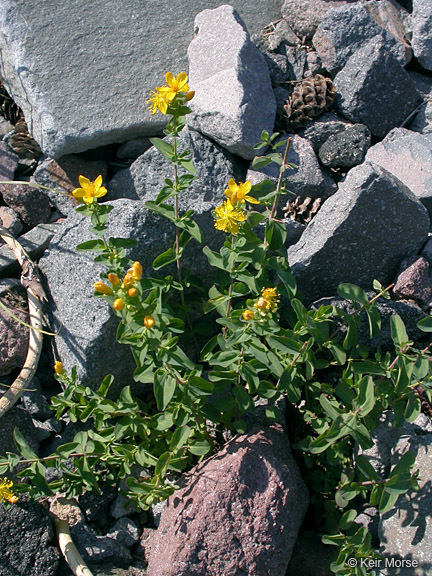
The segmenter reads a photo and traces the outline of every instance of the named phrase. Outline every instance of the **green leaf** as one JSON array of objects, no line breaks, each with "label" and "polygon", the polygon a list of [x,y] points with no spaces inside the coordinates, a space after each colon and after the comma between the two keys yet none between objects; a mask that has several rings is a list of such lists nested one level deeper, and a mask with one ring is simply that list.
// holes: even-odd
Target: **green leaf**
[{"label": "green leaf", "polygon": [[178,451],[185,444],[189,437],[191,433],[191,428],[186,425],[176,429],[171,439],[170,444],[170,450],[174,452]]},{"label": "green leaf", "polygon": [[171,457],[172,456],[170,452],[164,452],[159,458],[155,466],[154,473],[155,476],[165,476]]},{"label": "green leaf", "polygon": [[403,455],[398,462],[394,467],[391,472],[390,477],[404,473],[410,473],[410,471],[415,462],[416,454],[414,451],[410,450]]},{"label": "green leaf", "polygon": [[240,407],[243,412],[253,408],[253,402],[252,400],[246,391],[242,386],[236,386],[232,392],[237,401],[238,406]]},{"label": "green leaf", "polygon": [[157,404],[158,410],[164,410],[173,397],[176,387],[176,378],[162,369],[158,369],[155,374],[154,380],[154,384],[153,388],[154,394]]},{"label": "green leaf", "polygon": [[247,382],[250,394],[255,394],[259,386],[259,382],[260,382],[258,374],[256,370],[253,365],[249,362],[242,362],[240,366],[240,376]]},{"label": "green leaf", "polygon": [[354,521],[357,515],[357,514],[356,510],[352,509],[345,511],[339,521],[339,528],[342,530],[346,530],[350,528]]},{"label": "green leaf", "polygon": [[13,431],[13,436],[14,442],[18,450],[24,459],[32,460],[34,459],[38,460],[38,456],[33,451],[18,428],[15,427]]},{"label": "green leaf", "polygon": [[338,404],[335,400],[331,400],[324,394],[320,394],[319,401],[322,407],[331,420],[334,420],[342,413]]},{"label": "green leaf", "polygon": [[177,256],[175,250],[172,248],[170,248],[155,258],[152,264],[154,270],[158,270],[169,264],[177,260]]},{"label": "green leaf", "polygon": [[226,271],[226,267],[222,257],[219,253],[215,252],[214,252],[207,246],[206,245],[203,249],[203,253],[206,255],[210,265],[214,267],[218,268],[224,271]]},{"label": "green leaf", "polygon": [[402,346],[406,344],[409,340],[405,327],[404,323],[399,315],[392,315],[390,319],[391,332],[391,336],[394,343],[398,346]]},{"label": "green leaf", "polygon": [[105,398],[108,391],[111,385],[115,378],[111,375],[106,375],[98,389],[97,393],[100,397]]},{"label": "green leaf", "polygon": [[380,477],[367,458],[360,454],[356,458],[355,463],[357,468],[364,477],[368,480],[374,481],[380,479]]},{"label": "green leaf", "polygon": [[247,220],[251,227],[252,228],[253,228],[258,225],[266,219],[266,218],[265,214],[259,212],[253,211],[252,211],[248,213]]},{"label": "green leaf", "polygon": [[412,488],[413,482],[409,473],[408,473],[394,475],[392,474],[391,478],[387,480],[384,487],[384,491],[393,494],[403,494]]},{"label": "green leaf", "polygon": [[357,398],[353,401],[353,408],[358,412],[361,417],[365,416],[371,412],[375,404],[374,383],[373,379],[369,376],[364,376],[357,385],[359,390]]},{"label": "green leaf", "polygon": [[265,233],[265,239],[267,243],[270,250],[276,251],[284,245],[287,235],[285,223],[273,220],[267,222]]},{"label": "green leaf", "polygon": [[346,360],[346,353],[342,346],[338,344],[331,341],[327,343],[326,347],[329,349],[337,363],[341,366],[345,364]]},{"label": "green leaf", "polygon": [[431,316],[427,316],[419,321],[417,325],[419,329],[425,332],[432,332],[432,318]]},{"label": "green leaf", "polygon": [[396,503],[396,502],[398,498],[399,494],[394,492],[391,493],[384,490],[382,493],[378,508],[381,514],[384,514],[392,509]]},{"label": "green leaf", "polygon": [[165,159],[171,162],[173,161],[175,155],[173,146],[164,140],[157,138],[150,138],[150,142],[154,145]]},{"label": "green leaf", "polygon": [[380,333],[381,329],[381,316],[376,308],[370,308],[369,310],[365,310],[368,318],[370,338],[374,338]]},{"label": "green leaf", "polygon": [[337,292],[339,296],[347,300],[351,300],[352,301],[357,302],[363,305],[367,305],[369,302],[368,298],[365,292],[359,287],[353,284],[347,283],[343,284],[340,284],[337,289]]},{"label": "green leaf", "polygon": [[189,452],[197,456],[203,456],[207,454],[212,449],[212,445],[206,440],[200,440],[202,441],[197,441],[193,444],[188,447]]},{"label": "green leaf", "polygon": [[105,245],[102,239],[94,239],[80,244],[76,246],[76,250],[79,252],[90,251],[101,251],[105,250]]},{"label": "green leaf", "polygon": [[343,347],[346,349],[350,349],[354,347],[357,343],[358,339],[358,329],[356,320],[353,318],[349,318],[347,333],[343,342]]},{"label": "green leaf", "polygon": [[252,169],[257,170],[259,170],[264,167],[271,163],[272,163],[272,158],[268,156],[257,156],[253,159],[252,164]]},{"label": "green leaf", "polygon": [[166,204],[157,204],[152,201],[146,201],[144,205],[146,208],[161,215],[162,216],[173,222],[177,221],[176,220],[174,207]]},{"label": "green leaf", "polygon": [[421,413],[421,402],[419,397],[413,391],[409,397],[405,410],[404,417],[407,422],[414,422]]}]

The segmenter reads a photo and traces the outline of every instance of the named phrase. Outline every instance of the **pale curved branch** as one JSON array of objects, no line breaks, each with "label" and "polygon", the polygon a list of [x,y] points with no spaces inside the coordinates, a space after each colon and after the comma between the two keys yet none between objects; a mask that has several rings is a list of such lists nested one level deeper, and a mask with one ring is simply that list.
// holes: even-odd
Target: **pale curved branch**
[{"label": "pale curved branch", "polygon": [[65,559],[75,576],[94,576],[79,553],[72,539],[67,521],[55,517],[54,520],[56,528],[57,536],[60,549]]}]

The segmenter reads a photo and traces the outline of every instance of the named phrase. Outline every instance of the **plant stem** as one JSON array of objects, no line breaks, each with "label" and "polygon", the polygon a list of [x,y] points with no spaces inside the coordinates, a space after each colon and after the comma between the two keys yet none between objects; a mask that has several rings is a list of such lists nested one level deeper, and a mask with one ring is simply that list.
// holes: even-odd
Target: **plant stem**
[{"label": "plant stem", "polygon": [[292,138],[288,138],[286,145],[285,151],[282,162],[276,189],[276,195],[274,199],[270,215],[269,220],[273,220],[276,210],[282,184],[283,179],[284,169],[286,165],[287,158],[291,144]]}]

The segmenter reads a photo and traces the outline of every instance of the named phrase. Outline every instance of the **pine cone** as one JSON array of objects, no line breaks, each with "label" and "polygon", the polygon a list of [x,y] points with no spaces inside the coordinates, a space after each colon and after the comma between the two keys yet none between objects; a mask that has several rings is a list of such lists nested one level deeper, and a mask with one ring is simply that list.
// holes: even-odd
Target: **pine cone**
[{"label": "pine cone", "polygon": [[42,152],[37,142],[29,134],[27,125],[24,118],[19,119],[14,128],[14,133],[10,136],[9,143],[12,148],[20,158],[37,159],[41,156]]},{"label": "pine cone", "polygon": [[289,201],[283,209],[285,213],[284,217],[304,224],[308,224],[319,210],[321,206],[322,201],[321,197],[313,200],[311,197],[306,197],[303,201],[299,196],[293,201]]},{"label": "pine cone", "polygon": [[10,96],[4,87],[0,78],[0,114],[13,125],[22,117],[22,112],[21,110]]},{"label": "pine cone", "polygon": [[330,78],[326,78],[320,74],[317,74],[311,78],[306,79],[296,85],[292,93],[288,99],[284,107],[290,126],[294,129],[300,128],[330,108],[334,101],[335,97],[335,91],[333,83]]}]

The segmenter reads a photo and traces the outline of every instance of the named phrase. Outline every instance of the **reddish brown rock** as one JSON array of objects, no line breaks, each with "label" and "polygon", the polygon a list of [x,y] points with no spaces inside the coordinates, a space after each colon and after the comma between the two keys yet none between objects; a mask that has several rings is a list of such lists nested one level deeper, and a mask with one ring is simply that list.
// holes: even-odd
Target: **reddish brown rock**
[{"label": "reddish brown rock", "polygon": [[[14,368],[21,368],[24,363],[27,354],[28,342],[28,329],[24,326],[15,320],[2,309],[0,307],[0,375],[9,374]],[[26,311],[26,303],[22,297],[14,291],[9,291],[5,294],[2,294],[0,300],[8,309],[12,313],[24,322],[28,322],[28,315]]]},{"label": "reddish brown rock", "polygon": [[[15,238],[19,236],[22,232],[23,228],[22,224],[14,210],[10,208],[5,206],[0,206],[0,225],[8,229],[8,230]],[[4,245],[4,242],[0,237],[0,245]]]},{"label": "reddish brown rock", "polygon": [[0,191],[3,197],[4,202],[18,214],[22,221],[32,228],[39,224],[48,222],[51,215],[51,206],[48,197],[40,190],[26,185],[16,184],[5,184],[0,186]]},{"label": "reddish brown rock", "polygon": [[233,438],[219,454],[192,470],[179,490],[169,498],[161,518],[160,524],[152,539],[152,546],[148,561],[147,576],[244,576],[252,574],[256,576],[283,576],[286,571],[308,503],[308,494],[290,450],[288,440],[280,425]]},{"label": "reddish brown rock", "polygon": [[421,257],[410,259],[403,262],[392,293],[399,299],[409,299],[415,301],[425,308],[431,307],[432,299],[432,282],[429,276],[429,264],[426,259]]},{"label": "reddish brown rock", "polygon": [[1,141],[0,144],[0,181],[9,180],[13,180],[14,176],[15,169],[17,168],[19,159],[17,155],[9,148],[5,142]]}]

